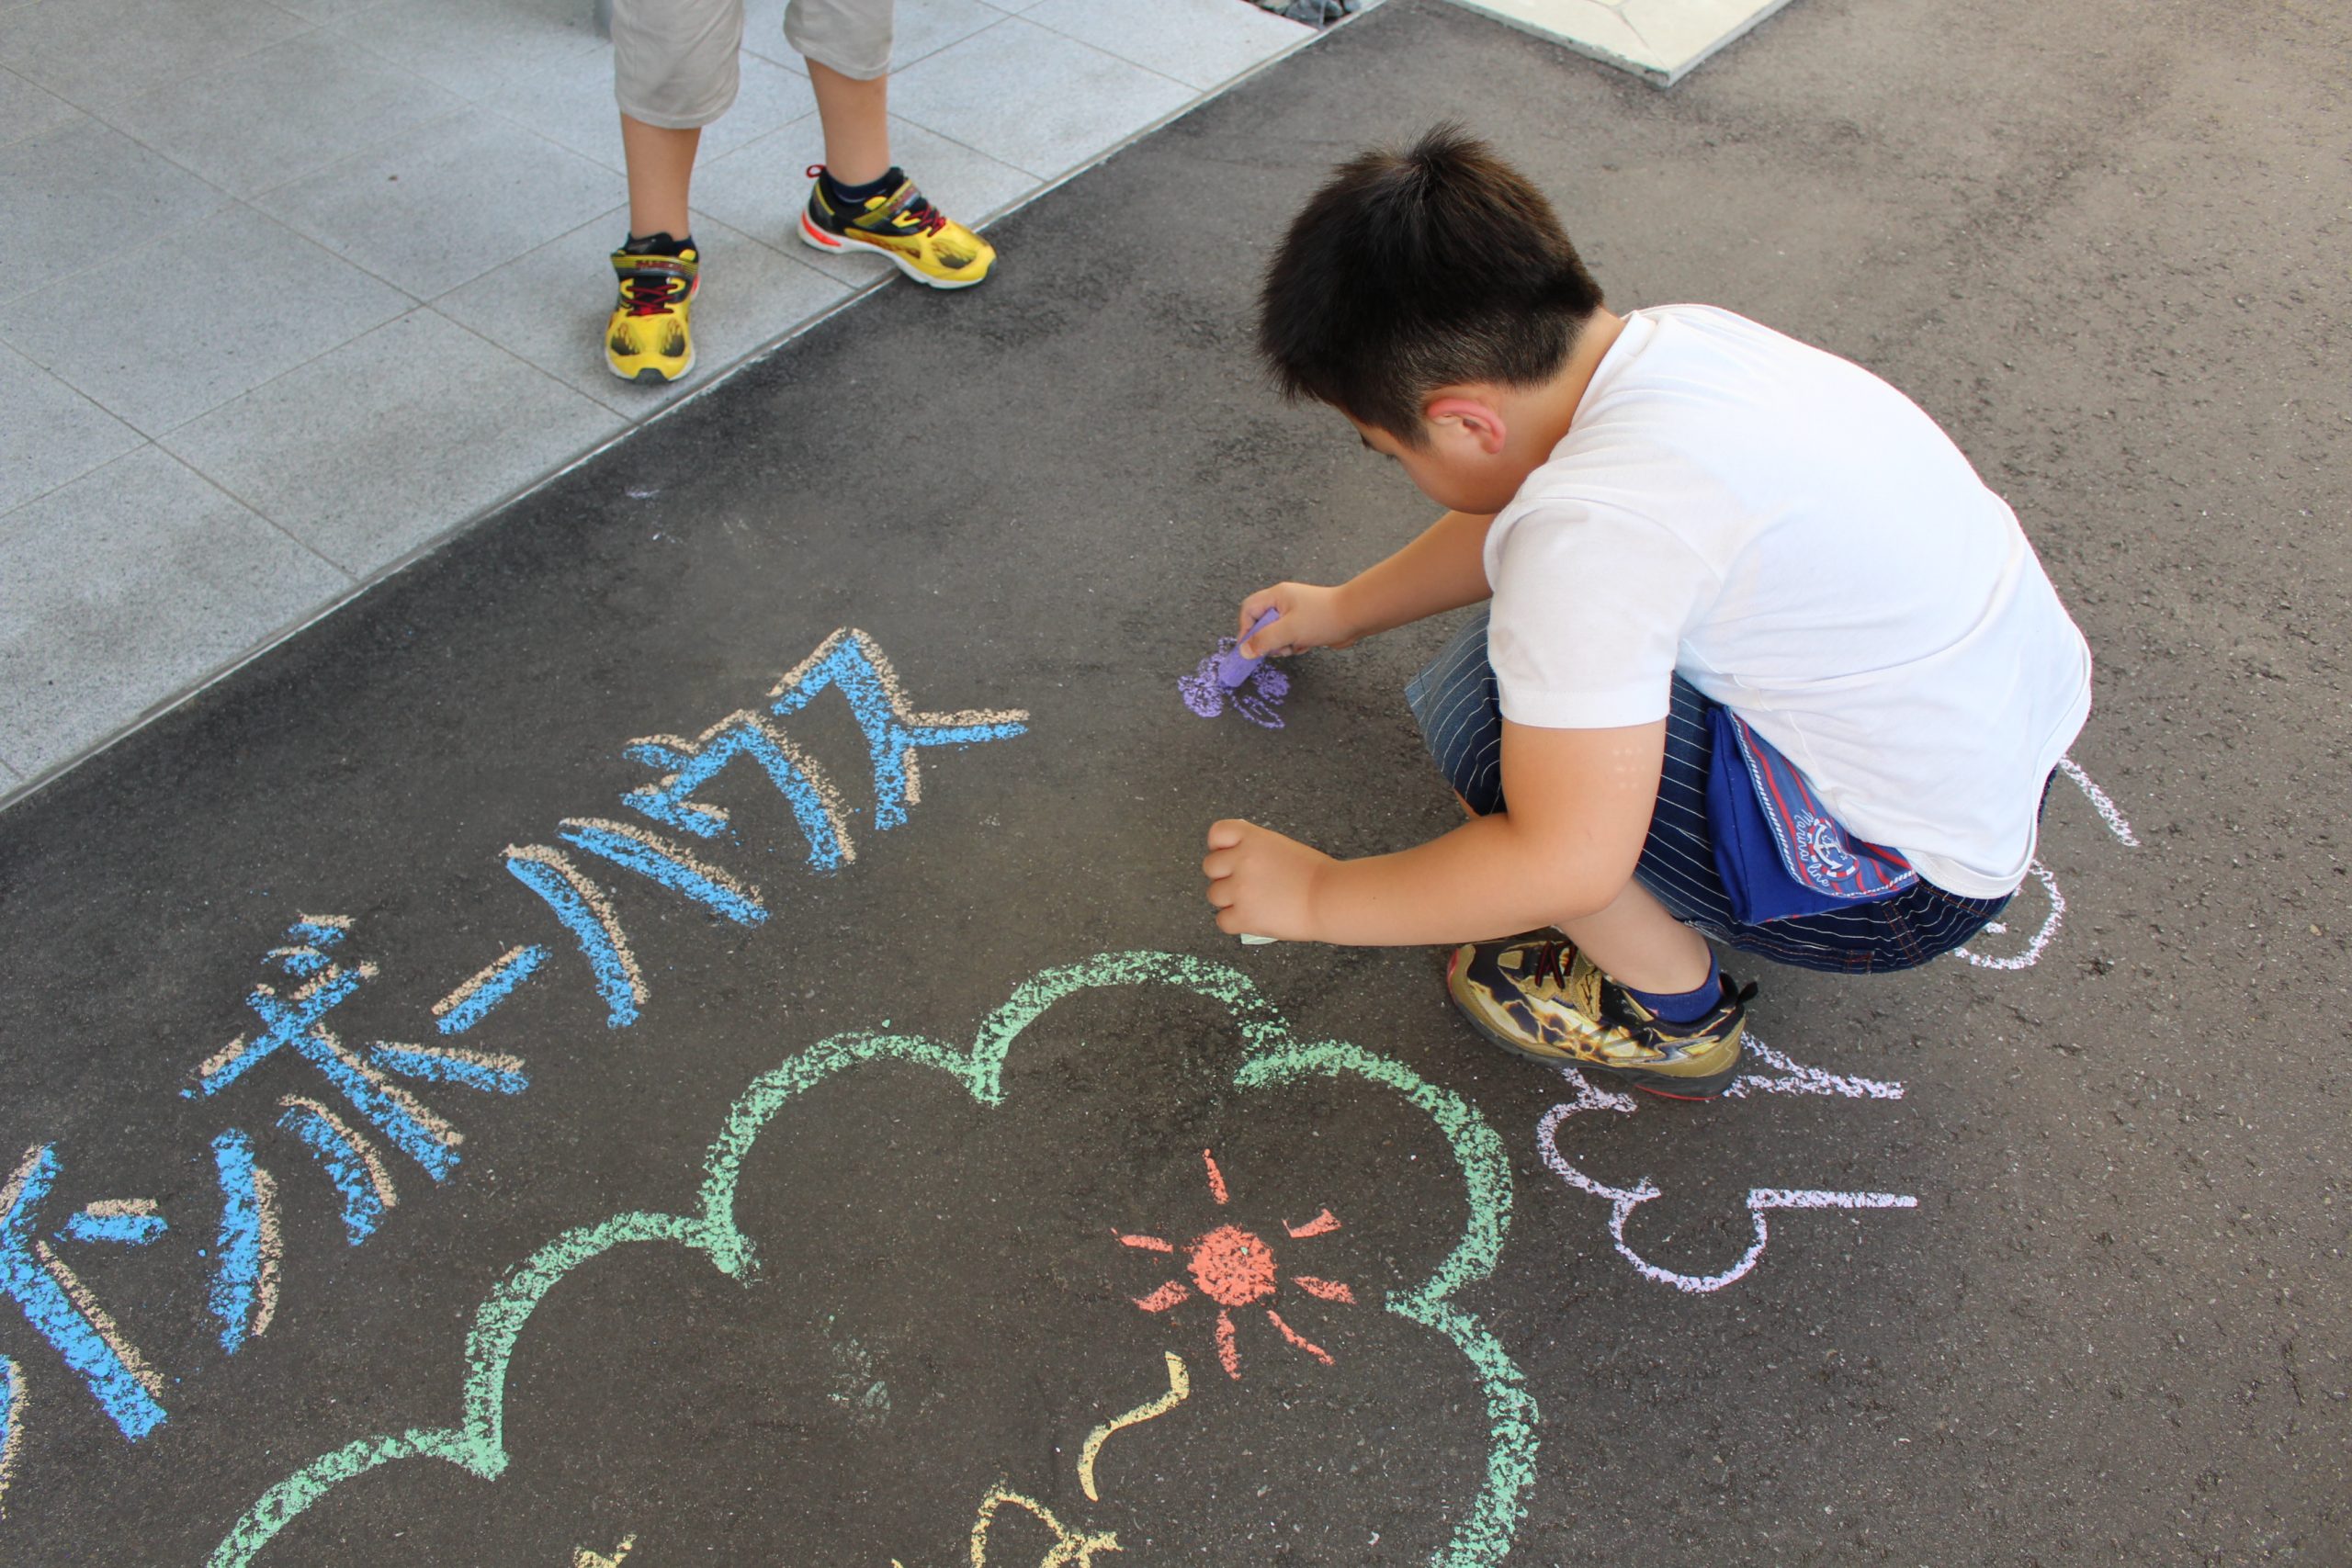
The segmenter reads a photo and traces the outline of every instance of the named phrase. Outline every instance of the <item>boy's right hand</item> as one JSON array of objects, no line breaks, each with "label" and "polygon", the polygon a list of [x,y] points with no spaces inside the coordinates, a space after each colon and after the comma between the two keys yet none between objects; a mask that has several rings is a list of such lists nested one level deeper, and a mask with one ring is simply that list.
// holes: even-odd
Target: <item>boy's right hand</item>
[{"label": "boy's right hand", "polygon": [[1245,637],[1252,624],[1270,608],[1280,611],[1280,617],[1256,635],[1238,643],[1238,651],[1250,659],[1293,654],[1317,648],[1344,649],[1353,644],[1363,633],[1345,615],[1341,588],[1283,581],[1251,594],[1241,603],[1236,637]]}]

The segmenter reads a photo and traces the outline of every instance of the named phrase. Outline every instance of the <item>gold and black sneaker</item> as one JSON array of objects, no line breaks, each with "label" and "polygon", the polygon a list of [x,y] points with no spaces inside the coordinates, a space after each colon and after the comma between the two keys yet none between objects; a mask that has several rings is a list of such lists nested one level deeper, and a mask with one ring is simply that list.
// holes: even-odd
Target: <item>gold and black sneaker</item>
[{"label": "gold and black sneaker", "polygon": [[997,255],[989,243],[935,209],[899,168],[885,175],[879,193],[854,201],[830,197],[822,164],[807,169],[813,185],[798,227],[801,240],[814,249],[835,254],[862,249],[879,254],[917,282],[941,289],[966,288],[985,280]]},{"label": "gold and black sneaker", "polygon": [[664,234],[639,243],[650,248],[634,249],[628,244],[612,254],[611,262],[618,279],[619,297],[605,333],[605,360],[612,373],[627,381],[653,384],[673,382],[690,372],[695,361],[690,329],[691,302],[698,288],[698,254],[689,242],[672,254],[651,247],[670,239]]},{"label": "gold and black sneaker", "polygon": [[1655,1015],[1564,939],[1521,938],[1461,946],[1448,964],[1448,991],[1473,1025],[1496,1044],[1522,1056],[1600,1072],[1657,1095],[1701,1100],[1721,1095],[1738,1077],[1742,1064],[1745,1007],[1757,987],[1736,987],[1726,976],[1718,1005],[1694,1022],[1676,1025]]}]

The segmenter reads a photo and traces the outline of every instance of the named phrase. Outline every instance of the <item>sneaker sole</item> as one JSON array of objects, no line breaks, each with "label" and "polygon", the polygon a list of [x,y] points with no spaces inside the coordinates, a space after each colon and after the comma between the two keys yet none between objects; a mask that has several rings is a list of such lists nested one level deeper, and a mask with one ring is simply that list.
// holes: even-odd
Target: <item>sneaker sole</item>
[{"label": "sneaker sole", "polygon": [[845,241],[815,228],[804,213],[797,227],[803,243],[822,253],[838,254],[852,250],[876,254],[891,263],[905,276],[916,282],[936,289],[954,290],[974,287],[986,280],[987,275],[962,281],[943,279],[923,271],[895,251],[886,246]]},{"label": "sneaker sole", "polygon": [[[1595,1062],[1566,1053],[1550,1053],[1532,1050],[1490,1026],[1453,996],[1449,983],[1449,994],[1462,1017],[1487,1041],[1512,1055],[1555,1067],[1566,1066],[1605,1076],[1611,1080],[1660,1098],[1700,1102],[1720,1097],[1736,1082],[1745,1069],[1746,1055],[1744,1033],[1738,1056],[1729,1067],[1705,1077],[1671,1075],[1636,1067],[1619,1066]],[[1449,961],[1448,978],[1451,983],[1453,965]]]}]

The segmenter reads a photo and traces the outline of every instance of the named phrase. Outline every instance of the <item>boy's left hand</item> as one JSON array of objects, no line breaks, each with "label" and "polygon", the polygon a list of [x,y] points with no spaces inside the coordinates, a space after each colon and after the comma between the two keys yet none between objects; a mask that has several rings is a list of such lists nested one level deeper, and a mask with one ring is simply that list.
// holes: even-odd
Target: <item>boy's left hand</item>
[{"label": "boy's left hand", "polygon": [[1229,935],[1246,933],[1290,941],[1316,940],[1315,900],[1317,884],[1326,868],[1335,863],[1329,856],[1279,833],[1243,820],[1228,819],[1214,822],[1206,836],[1209,852],[1202,865],[1208,879],[1207,900],[1217,908],[1216,926]]}]

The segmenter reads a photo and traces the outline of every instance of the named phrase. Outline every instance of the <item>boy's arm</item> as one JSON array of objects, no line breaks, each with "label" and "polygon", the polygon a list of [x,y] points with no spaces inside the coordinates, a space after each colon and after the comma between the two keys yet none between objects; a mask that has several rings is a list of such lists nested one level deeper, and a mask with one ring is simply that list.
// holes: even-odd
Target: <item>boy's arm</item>
[{"label": "boy's arm", "polygon": [[1486,599],[1491,593],[1483,563],[1484,540],[1493,516],[1450,512],[1396,553],[1335,589],[1284,582],[1251,594],[1241,605],[1239,626],[1244,631],[1268,608],[1281,609],[1283,616],[1240,648],[1249,656],[1346,645],[1361,637]]},{"label": "boy's arm", "polygon": [[1647,833],[1662,768],[1666,724],[1662,721],[1607,729],[1554,729],[1503,724],[1502,767],[1507,812],[1479,818],[1413,850],[1354,861],[1340,861],[1252,823],[1227,820],[1212,826],[1204,868],[1220,930],[1285,939],[1365,945],[1430,944],[1488,939],[1585,917],[1608,906],[1630,881]]}]

